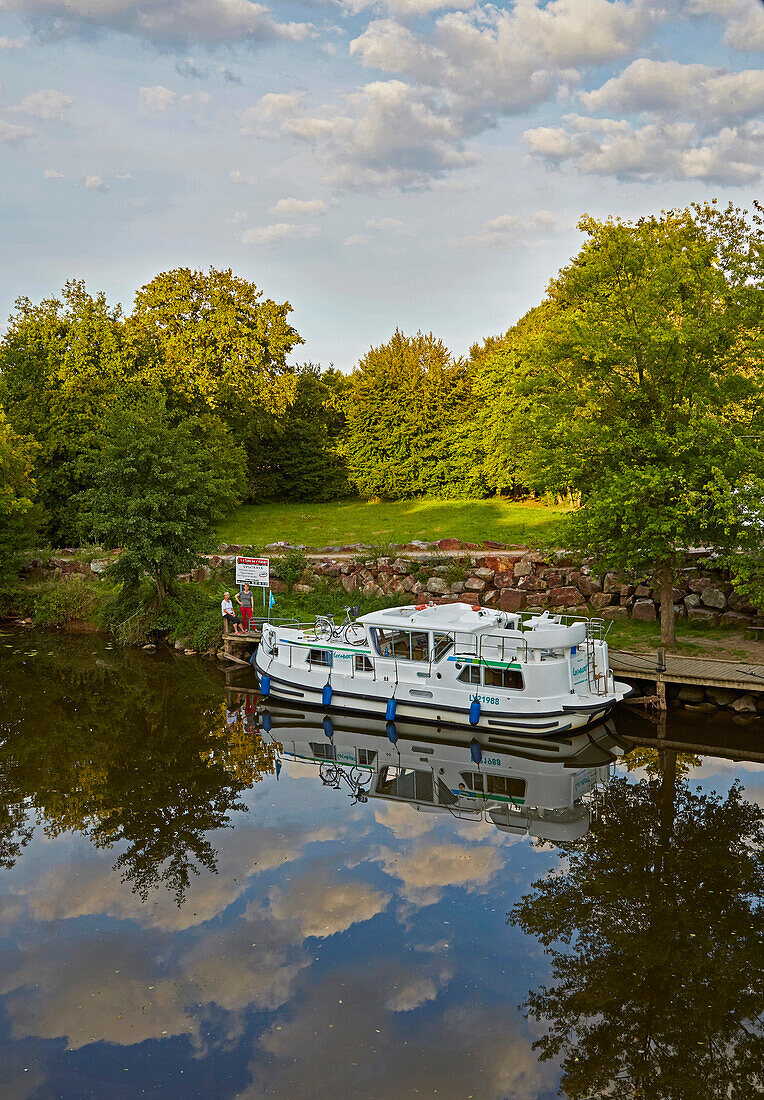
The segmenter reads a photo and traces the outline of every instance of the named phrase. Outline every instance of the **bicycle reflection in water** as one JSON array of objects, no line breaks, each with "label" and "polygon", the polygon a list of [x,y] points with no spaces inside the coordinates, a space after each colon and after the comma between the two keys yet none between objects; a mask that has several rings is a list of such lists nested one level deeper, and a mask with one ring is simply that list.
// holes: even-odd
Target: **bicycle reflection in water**
[{"label": "bicycle reflection in water", "polygon": [[319,770],[320,777],[324,785],[340,790],[343,780],[350,789],[349,794],[354,796],[351,805],[368,802],[368,787],[363,787],[363,782],[371,777],[369,773],[355,766],[345,767],[333,761],[326,761],[321,764]]}]

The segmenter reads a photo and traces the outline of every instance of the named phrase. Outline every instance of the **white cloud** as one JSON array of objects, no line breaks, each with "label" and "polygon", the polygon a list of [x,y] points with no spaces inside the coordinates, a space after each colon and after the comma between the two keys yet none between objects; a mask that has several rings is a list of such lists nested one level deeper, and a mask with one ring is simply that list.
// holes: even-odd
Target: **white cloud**
[{"label": "white cloud", "polygon": [[394,187],[423,187],[432,178],[450,169],[476,164],[480,158],[464,150],[462,126],[441,109],[431,96],[397,80],[369,83],[357,92],[346,95],[339,107],[328,107],[315,114],[304,113],[285,119],[281,124],[281,132],[311,146],[325,167],[327,181],[340,188],[355,189]]},{"label": "white cloud", "polygon": [[636,180],[679,179],[695,179],[732,185],[752,183],[760,178],[764,161],[764,123],[752,122],[722,128],[715,134],[706,134],[702,127],[691,122],[673,122],[657,121],[635,128],[627,121],[611,119],[591,119],[575,115],[567,115],[564,128],[542,127],[525,131],[524,137],[532,155],[552,165],[572,164],[582,173]]},{"label": "white cloud", "polygon": [[274,889],[271,895],[271,912],[278,921],[291,920],[297,923],[302,937],[329,937],[345,930],[354,924],[367,921],[385,910],[392,897],[360,881],[339,881],[335,878],[319,872],[302,875],[282,890]]},{"label": "white cloud", "polygon": [[53,89],[46,89],[29,94],[18,104],[8,109],[17,112],[42,120],[62,120],[65,113],[74,101],[73,97]]},{"label": "white cloud", "polygon": [[240,184],[250,186],[257,184],[257,176],[246,174],[237,169],[230,171],[228,176],[229,182],[239,185]]},{"label": "white cloud", "polygon": [[306,96],[301,92],[269,93],[260,98],[254,106],[244,111],[240,117],[240,133],[244,136],[273,137],[278,135],[278,124],[284,119],[297,113],[304,102]]},{"label": "white cloud", "polygon": [[176,93],[162,85],[143,87],[139,88],[139,94],[141,109],[148,113],[162,113],[168,110],[174,103],[176,99]]},{"label": "white cloud", "polygon": [[34,130],[28,127],[12,124],[0,118],[0,143],[8,143],[10,144],[22,142],[34,134]]},{"label": "white cloud", "polygon": [[406,227],[404,221],[390,217],[378,219],[371,219],[366,222],[365,228],[369,230],[400,236],[406,234]]},{"label": "white cloud", "polygon": [[0,50],[6,50],[6,51],[22,49],[28,45],[30,40],[26,37],[11,38],[4,36],[0,36]]},{"label": "white cloud", "polygon": [[104,193],[108,191],[108,187],[102,177],[98,175],[93,174],[91,175],[86,175],[84,181],[85,188],[89,190],[93,190]]},{"label": "white cloud", "polygon": [[157,45],[178,47],[196,42],[211,47],[238,42],[261,42],[281,39],[300,41],[312,33],[312,25],[300,23],[280,23],[273,20],[267,7],[253,0],[4,0],[4,9],[28,18],[39,34],[55,37],[78,34],[92,34],[93,30],[122,32],[151,41]]},{"label": "white cloud", "polygon": [[465,10],[474,6],[477,0],[341,0],[343,6],[355,14],[371,8],[385,9],[392,14],[400,17],[423,16],[447,9]]},{"label": "white cloud", "polygon": [[308,238],[316,235],[318,231],[316,227],[312,226],[291,224],[282,222],[266,226],[254,227],[246,230],[241,239],[243,243],[270,243],[289,238]]},{"label": "white cloud", "polygon": [[485,223],[480,234],[461,238],[454,242],[461,246],[473,247],[492,246],[513,247],[528,236],[537,236],[556,227],[556,219],[547,211],[541,210],[529,215],[502,215]]},{"label": "white cloud", "polygon": [[741,51],[756,51],[764,49],[764,14],[758,0],[688,0],[686,10],[690,15],[709,16],[719,21],[724,27],[723,44]]},{"label": "white cloud", "polygon": [[453,843],[442,843],[419,847],[409,854],[402,856],[399,852],[381,853],[380,860],[385,871],[403,881],[402,894],[413,904],[419,906],[432,904],[439,900],[446,886],[459,886],[472,891],[485,886],[502,865],[502,856],[496,848],[484,846],[465,846]]},{"label": "white cloud", "polygon": [[320,200],[302,200],[294,198],[284,198],[277,201],[271,208],[271,213],[291,217],[303,215],[316,215],[325,213],[327,209],[326,204]]},{"label": "white cloud", "polygon": [[347,236],[342,243],[347,246],[359,246],[368,243],[368,238],[362,234],[354,234]]},{"label": "white cloud", "polygon": [[248,216],[246,212],[242,211],[236,211],[232,216],[226,220],[232,224],[242,224],[248,220]]},{"label": "white cloud", "polygon": [[211,100],[211,96],[209,92],[201,91],[186,94],[181,97],[179,102],[182,108],[189,109],[208,106]]},{"label": "white cloud", "polygon": [[747,70],[739,72],[727,72],[700,64],[684,64],[674,61],[662,62],[641,58],[632,62],[620,75],[609,80],[600,88],[580,95],[581,100],[588,111],[613,110],[632,112],[650,112],[700,118],[707,128],[717,122],[757,117],[764,113],[764,70]]},{"label": "white cloud", "polygon": [[63,174],[55,170],[51,169],[45,169],[44,174],[44,179],[59,180],[64,178]]}]

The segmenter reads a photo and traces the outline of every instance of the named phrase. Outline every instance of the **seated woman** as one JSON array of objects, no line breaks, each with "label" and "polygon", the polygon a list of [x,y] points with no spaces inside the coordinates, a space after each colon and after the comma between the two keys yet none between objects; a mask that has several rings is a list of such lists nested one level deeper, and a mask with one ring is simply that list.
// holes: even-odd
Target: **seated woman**
[{"label": "seated woman", "polygon": [[221,602],[221,610],[223,619],[224,629],[230,631],[233,626],[233,631],[238,634],[242,632],[239,626],[237,617],[229,592],[225,592],[223,600]]}]

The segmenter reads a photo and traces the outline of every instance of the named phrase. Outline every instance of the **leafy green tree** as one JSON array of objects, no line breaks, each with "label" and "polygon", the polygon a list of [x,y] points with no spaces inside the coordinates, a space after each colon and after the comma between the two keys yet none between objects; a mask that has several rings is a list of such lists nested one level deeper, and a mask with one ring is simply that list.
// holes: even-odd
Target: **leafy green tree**
[{"label": "leafy green tree", "polygon": [[34,449],[30,442],[19,437],[11,429],[1,407],[0,409],[0,582],[13,574],[17,566],[20,552],[31,545],[39,519],[34,500],[36,493],[35,481],[32,475]]},{"label": "leafy green tree", "polygon": [[35,306],[26,297],[18,300],[7,331],[0,343],[0,399],[13,431],[36,441],[34,475],[42,518],[42,533],[59,546],[75,541],[78,531],[78,494],[90,486],[99,458],[103,419],[118,402],[130,369],[130,354],[124,344],[123,325],[119,307],[110,310],[102,293],[92,298],[81,281],[67,282],[60,299],[48,299]]},{"label": "leafy green tree", "polygon": [[307,363],[293,368],[290,372],[295,384],[294,392],[284,410],[260,436],[258,450],[260,466],[252,471],[250,491],[254,499],[309,501],[326,501],[353,495],[340,445],[345,423],[345,396],[350,386],[349,378],[338,371],[331,369],[323,371],[315,364]]},{"label": "leafy green tree", "polygon": [[700,793],[675,776],[674,754],[664,750],[660,775],[637,784],[618,777],[608,786],[601,809],[586,837],[562,854],[565,865],[536,883],[514,908],[510,919],[543,944],[551,958],[553,983],[530,992],[524,1006],[543,1029],[535,1045],[542,1059],[558,1058],[562,1065],[561,1091],[572,1100],[752,1100],[764,1090],[764,1038],[761,1027],[764,999],[762,959],[764,867],[764,810],[744,799],[737,783],[726,797]]},{"label": "leafy green tree", "polygon": [[480,492],[480,479],[471,450],[469,426],[471,397],[469,372],[464,361],[454,360],[445,345],[431,334],[407,336],[397,330],[387,344],[370,349],[353,375],[347,401],[347,427],[345,449],[350,477],[362,495],[396,500],[420,495],[467,496]]},{"label": "leafy green tree", "polygon": [[725,532],[715,509],[718,470],[734,485],[761,467],[762,397],[764,374],[761,367],[764,249],[761,218],[708,204],[641,219],[634,224],[583,218],[580,225],[588,238],[575,260],[551,282],[543,325],[528,333],[519,352],[522,370],[509,369],[505,377],[517,400],[510,401],[508,431],[517,448],[519,477],[532,487],[563,492],[573,487],[581,493],[581,507],[570,515],[567,543],[593,556],[601,567],[630,571],[642,577],[652,574],[660,587],[662,641],[674,644],[673,586],[689,545],[724,543]]},{"label": "leafy green tree", "polygon": [[273,433],[275,421],[284,414],[295,395],[298,380],[286,361],[293,348],[304,341],[288,321],[292,305],[267,299],[254,284],[228,271],[211,268],[206,272],[180,268],[159,274],[137,292],[134,308],[127,325],[128,336],[135,353],[153,382],[159,381],[166,392],[169,409],[193,415],[213,410],[231,429],[247,450],[251,486],[257,487],[258,473],[268,461],[267,446],[261,442]]},{"label": "leafy green tree", "polygon": [[162,399],[155,398],[135,407],[123,409],[109,421],[94,487],[83,497],[87,510],[84,522],[94,537],[123,550],[111,571],[115,579],[136,587],[145,574],[153,580],[161,607],[177,575],[189,571],[197,561],[198,550],[216,522],[241,501],[246,461],[243,450],[220,419],[210,414],[189,417],[178,423],[173,422]]}]

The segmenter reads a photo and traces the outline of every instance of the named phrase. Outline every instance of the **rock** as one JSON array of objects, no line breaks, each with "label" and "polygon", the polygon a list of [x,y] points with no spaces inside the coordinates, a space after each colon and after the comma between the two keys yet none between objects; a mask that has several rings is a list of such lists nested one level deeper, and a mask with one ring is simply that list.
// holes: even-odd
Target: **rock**
[{"label": "rock", "polygon": [[359,586],[358,582],[358,578],[356,574],[352,573],[346,575],[342,575],[340,579],[342,585],[348,593],[357,591]]},{"label": "rock", "polygon": [[95,574],[99,575],[105,572],[110,563],[107,559],[96,559],[90,562],[90,571]]},{"label": "rock", "polygon": [[704,623],[709,626],[714,626],[719,624],[720,620],[720,616],[718,612],[713,611],[698,607],[688,609],[687,617],[689,621],[700,622]]},{"label": "rock", "polygon": [[405,546],[404,549],[416,551],[423,551],[431,549],[435,544],[418,540],[413,540]]},{"label": "rock", "polygon": [[709,698],[719,706],[728,706],[738,697],[738,693],[734,690],[715,687],[706,688],[706,693]]},{"label": "rock", "polygon": [[485,567],[481,567],[474,570],[474,574],[475,576],[488,582],[493,582],[495,574],[493,570]]},{"label": "rock", "polygon": [[528,592],[525,596],[526,602],[526,606],[530,609],[544,608],[548,606],[549,602],[549,594],[546,590],[542,592]]},{"label": "rock", "polygon": [[414,596],[423,596],[427,594],[427,590],[425,585],[418,581],[415,582],[410,590]]},{"label": "rock", "polygon": [[748,629],[751,623],[751,617],[742,613],[734,611],[727,611],[721,615],[720,621],[720,625],[729,628],[743,630]]},{"label": "rock", "polygon": [[688,586],[691,592],[700,594],[713,583],[710,577],[705,576],[701,576],[696,578],[691,579]]},{"label": "rock", "polygon": [[637,599],[634,604],[632,611],[632,618],[638,621],[651,622],[657,619],[655,605],[651,599]]},{"label": "rock", "polygon": [[494,589],[490,589],[483,594],[480,598],[482,603],[487,606],[492,606],[496,603],[498,592]]},{"label": "rock", "polygon": [[634,604],[635,600],[634,596],[625,595],[621,595],[618,599],[619,604],[624,607],[631,608]]},{"label": "rock", "polygon": [[584,596],[591,597],[595,595],[602,594],[602,581],[596,578],[582,574],[577,582],[577,586]]},{"label": "rock", "polygon": [[301,583],[296,583],[293,587],[293,591],[297,593],[304,594],[310,593],[314,591],[314,586],[309,584]]},{"label": "rock", "polygon": [[392,572],[401,575],[407,575],[411,570],[413,564],[409,561],[401,558],[397,558],[392,562],[390,567]]},{"label": "rock", "polygon": [[427,581],[426,590],[427,591],[434,595],[444,595],[449,592],[449,586],[442,577],[432,577]]},{"label": "rock", "polygon": [[700,596],[696,593],[690,593],[683,599],[684,606],[688,609],[700,607]]},{"label": "rock", "polygon": [[503,543],[490,540],[483,540],[482,546],[488,549],[505,549],[505,544]]},{"label": "rock", "polygon": [[520,579],[517,585],[518,589],[527,592],[533,591],[538,592],[546,590],[548,587],[546,580],[540,577],[529,576]]},{"label": "rock", "polygon": [[700,593],[700,601],[704,606],[719,610],[723,610],[726,606],[727,601],[724,593],[721,589],[709,585]]},{"label": "rock", "polygon": [[485,560],[486,567],[491,569],[496,573],[504,573],[513,574],[515,561],[513,559],[505,556],[486,555]]},{"label": "rock", "polygon": [[716,709],[713,703],[708,701],[704,701],[696,704],[685,704],[683,709],[689,712],[700,713],[711,713]]},{"label": "rock", "polygon": [[404,591],[412,592],[417,582],[414,576],[410,575],[405,577],[402,582],[402,586]]},{"label": "rock", "polygon": [[635,594],[635,586],[631,584],[622,584],[619,589],[619,595],[622,597],[627,597],[631,596]]},{"label": "rock", "polygon": [[652,593],[652,589],[645,585],[638,585],[635,590],[634,595],[639,599],[650,597]]},{"label": "rock", "polygon": [[52,566],[58,568],[63,575],[77,574],[90,575],[91,571],[90,564],[88,563],[70,559],[57,557],[52,557],[50,560]]},{"label": "rock", "polygon": [[546,569],[543,573],[543,578],[547,585],[551,589],[561,587],[564,585],[565,580],[561,571],[553,569]]},{"label": "rock", "polygon": [[755,699],[749,694],[745,694],[734,700],[731,704],[732,709],[738,714],[755,713],[757,708]]},{"label": "rock", "polygon": [[550,589],[549,596],[549,605],[552,607],[568,607],[580,604],[583,602],[581,594],[578,589],[572,586],[568,586]]},{"label": "rock", "polygon": [[185,656],[186,655],[196,655],[196,650],[191,648],[185,648],[183,651]]},{"label": "rock", "polygon": [[221,553],[225,553],[228,549],[228,544],[224,543],[220,543],[218,547],[218,551]]},{"label": "rock", "polygon": [[609,573],[605,575],[603,582],[603,592],[610,593],[617,593],[620,589],[620,582],[615,574]]},{"label": "rock", "polygon": [[366,583],[362,590],[364,595],[368,597],[381,598],[384,594],[383,589],[378,585],[373,582]]},{"label": "rock", "polygon": [[152,643],[149,643],[142,646],[143,650],[148,651],[155,651],[157,647],[156,648],[156,644]]},{"label": "rock", "polygon": [[513,589],[501,589],[499,593],[499,605],[501,609],[508,612],[516,612],[521,610],[525,607],[526,599],[524,593]]},{"label": "rock", "polygon": [[618,606],[609,606],[601,609],[601,615],[606,618],[613,619],[628,619],[628,610],[626,607]]},{"label": "rock", "polygon": [[731,610],[738,612],[743,612],[750,615],[755,614],[755,609],[751,603],[741,594],[733,591],[728,598],[728,605]]},{"label": "rock", "polygon": [[464,582],[464,587],[466,592],[483,592],[487,586],[487,582],[482,578],[473,575]]},{"label": "rock", "polygon": [[450,589],[451,594],[460,594],[464,592],[465,588],[464,582],[458,581],[451,584]]},{"label": "rock", "polygon": [[677,695],[678,700],[682,702],[693,703],[701,703],[705,698],[705,692],[703,687],[698,685],[682,685]]},{"label": "rock", "polygon": [[517,578],[521,578],[531,576],[533,573],[533,562],[522,560],[514,565],[513,570],[514,576]]},{"label": "rock", "polygon": [[463,543],[460,539],[452,538],[442,538],[435,544],[439,550],[450,551],[463,549]]},{"label": "rock", "polygon": [[286,583],[278,578],[271,575],[270,582],[270,589],[275,594],[282,594],[287,591],[287,587]]},{"label": "rock", "polygon": [[613,599],[612,593],[600,592],[593,592],[590,598],[590,602],[592,607],[599,610],[611,604]]},{"label": "rock", "polygon": [[515,583],[514,573],[510,571],[511,572],[497,572],[494,576],[494,585],[498,588],[504,589],[513,587]]},{"label": "rock", "polygon": [[183,651],[186,647],[186,641],[182,639],[174,641],[174,648],[179,651]]}]

